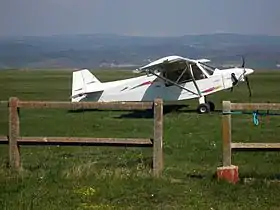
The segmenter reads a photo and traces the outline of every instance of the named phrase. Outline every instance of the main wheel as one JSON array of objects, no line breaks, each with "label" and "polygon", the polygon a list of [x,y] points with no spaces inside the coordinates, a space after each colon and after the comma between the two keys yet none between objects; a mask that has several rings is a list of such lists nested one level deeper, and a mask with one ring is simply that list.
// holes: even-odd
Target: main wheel
[{"label": "main wheel", "polygon": [[214,111],[215,109],[215,104],[211,101],[207,101],[208,106],[209,104],[210,110],[210,111]]},{"label": "main wheel", "polygon": [[207,113],[208,113],[210,112],[210,108],[209,104],[203,103],[204,104],[200,104],[197,109],[198,113],[202,114]]}]

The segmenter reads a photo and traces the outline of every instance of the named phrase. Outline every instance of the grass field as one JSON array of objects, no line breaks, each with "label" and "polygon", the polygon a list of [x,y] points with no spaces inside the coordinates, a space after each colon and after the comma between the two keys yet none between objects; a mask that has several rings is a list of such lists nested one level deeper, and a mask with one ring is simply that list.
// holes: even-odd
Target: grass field
[{"label": "grass field", "polygon": [[[234,102],[280,102],[279,88],[280,73],[274,72],[261,72],[250,76],[254,96],[249,100],[246,85],[242,84],[232,92],[226,91],[214,95],[209,98],[216,103],[217,111],[207,115],[199,115],[194,112],[197,101],[187,101],[183,103],[190,106],[166,113],[164,117],[164,169],[163,176],[157,180],[152,177],[150,165],[152,152],[150,148],[73,147],[39,146],[21,146],[21,153],[23,169],[19,175],[13,174],[7,169],[8,157],[8,148],[5,144],[0,146],[0,205],[2,210],[45,209],[43,210],[74,209],[201,209],[280,209],[280,183],[264,181],[266,179],[278,179],[280,175],[279,170],[280,155],[276,152],[248,152],[234,153],[232,163],[239,166],[240,175],[242,179],[239,184],[233,185],[223,182],[218,182],[215,177],[216,168],[221,165],[222,158],[221,141],[221,106],[222,100],[230,100]],[[82,136],[105,137],[151,137],[153,119],[143,112],[113,111],[96,111],[75,113],[64,110],[21,110],[21,134],[27,136]],[[0,100],[6,100],[11,96],[16,96],[21,99],[32,100],[68,100],[71,86],[71,72],[65,71],[11,71],[0,71]],[[233,120],[233,141],[254,142],[275,142],[280,141],[280,116],[273,116],[261,117],[259,126],[254,126],[251,115],[234,115]],[[133,76],[128,72],[97,71],[96,75],[103,81]],[[0,111],[0,134],[7,135],[7,107],[1,106]],[[246,183],[242,181],[246,177],[256,178],[254,183]]]}]

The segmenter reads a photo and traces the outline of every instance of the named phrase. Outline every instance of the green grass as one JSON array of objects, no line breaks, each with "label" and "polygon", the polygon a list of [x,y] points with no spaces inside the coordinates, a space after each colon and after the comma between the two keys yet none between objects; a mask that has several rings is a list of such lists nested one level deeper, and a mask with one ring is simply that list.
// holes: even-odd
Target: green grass
[{"label": "green grass", "polygon": [[[256,182],[248,184],[243,182],[233,185],[223,182],[218,182],[215,178],[216,168],[221,165],[222,158],[221,147],[221,115],[219,111],[208,115],[199,115],[193,112],[197,104],[197,100],[183,102],[191,106],[164,115],[164,169],[163,176],[158,179],[152,177],[150,165],[152,152],[150,148],[77,147],[35,146],[21,146],[21,154],[23,169],[19,175],[11,173],[7,167],[8,159],[8,148],[5,144],[0,146],[0,205],[2,210],[41,209],[47,210],[62,209],[230,209],[278,209],[280,200],[278,196],[280,192],[279,183],[264,182],[265,179],[278,179],[280,155],[275,152],[249,152],[233,153],[233,164],[238,165],[241,178],[247,177],[256,178]],[[152,119],[144,117],[127,117],[133,112],[123,111],[99,111],[72,113],[65,110],[21,110],[21,135],[30,136],[83,136],[106,137],[152,137]],[[0,71],[0,100],[6,100],[11,96],[16,96],[23,100],[68,100],[71,86],[71,72],[65,71]],[[251,75],[251,83],[253,90],[253,98],[249,99],[245,83],[235,88],[234,92],[224,91],[210,97],[220,111],[222,100],[230,100],[234,102],[280,102],[279,89],[280,73],[274,72],[263,72]],[[261,117],[259,126],[253,126],[252,117],[248,115],[235,115],[233,119],[233,141],[256,142],[279,142],[280,128],[279,116]],[[132,73],[124,72],[97,71],[96,75],[103,81],[131,77]],[[0,134],[7,135],[7,107],[0,106]]]}]

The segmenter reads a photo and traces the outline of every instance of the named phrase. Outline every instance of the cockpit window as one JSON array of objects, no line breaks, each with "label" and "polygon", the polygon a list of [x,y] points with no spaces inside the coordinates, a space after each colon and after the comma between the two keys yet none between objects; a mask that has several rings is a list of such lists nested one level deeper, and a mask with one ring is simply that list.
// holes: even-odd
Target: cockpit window
[{"label": "cockpit window", "polygon": [[191,64],[191,66],[191,70],[190,69],[190,67],[184,63],[180,64],[182,65],[171,65],[167,66],[170,67],[163,72],[163,77],[167,78],[167,79],[172,81],[173,83],[172,83],[168,81],[165,82],[166,86],[169,86],[174,85],[174,83],[178,84],[180,84],[193,81],[192,80],[192,76],[191,72],[192,69],[192,71],[193,75],[195,80],[199,80],[204,79],[207,77],[196,64]]},{"label": "cockpit window", "polygon": [[[190,81],[192,77],[191,76],[189,68],[186,64],[187,63],[181,62],[183,63],[178,63],[166,65],[165,67],[165,71],[163,71],[163,76],[169,80],[178,84],[184,83]],[[166,80],[166,86],[170,86],[174,84]]]},{"label": "cockpit window", "polygon": [[206,76],[196,64],[193,64],[191,65],[193,74],[195,80],[205,79],[206,77]]},{"label": "cockpit window", "polygon": [[199,63],[204,70],[210,75],[214,75],[213,74],[216,68],[204,63]]}]

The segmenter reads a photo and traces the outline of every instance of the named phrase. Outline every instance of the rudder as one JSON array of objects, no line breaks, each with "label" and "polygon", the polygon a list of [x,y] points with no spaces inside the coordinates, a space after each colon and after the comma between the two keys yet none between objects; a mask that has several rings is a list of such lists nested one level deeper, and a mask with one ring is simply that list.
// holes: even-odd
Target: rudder
[{"label": "rudder", "polygon": [[74,71],[72,74],[72,98],[78,95],[80,95],[87,92],[87,86],[94,83],[98,84],[102,83],[87,69],[82,69],[84,70]]}]

